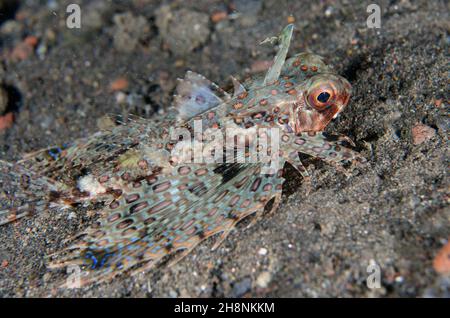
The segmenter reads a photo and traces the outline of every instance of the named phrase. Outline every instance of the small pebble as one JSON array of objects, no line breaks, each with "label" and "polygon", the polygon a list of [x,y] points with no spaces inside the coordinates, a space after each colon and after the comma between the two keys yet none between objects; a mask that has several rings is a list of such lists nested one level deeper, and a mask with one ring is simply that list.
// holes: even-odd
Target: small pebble
[{"label": "small pebble", "polygon": [[38,42],[38,38],[35,36],[28,36],[24,39],[24,43],[25,43],[30,46],[34,48],[35,47],[37,46]]},{"label": "small pebble", "polygon": [[8,113],[2,116],[0,116],[0,131],[4,130],[11,127],[13,123],[14,117],[13,113],[11,112]]},{"label": "small pebble", "polygon": [[228,16],[227,12],[225,11],[216,11],[218,12],[214,12],[211,16],[211,20],[213,23],[217,23],[221,21],[226,19]]},{"label": "small pebble", "polygon": [[402,276],[399,276],[395,277],[395,282],[398,283],[403,283],[404,279],[404,277]]},{"label": "small pebble", "polygon": [[106,22],[107,18],[108,18],[108,14],[111,9],[109,8],[107,3],[99,1],[100,2],[93,2],[92,4],[88,5],[83,14],[82,19],[82,27],[85,27],[90,30],[98,30],[102,28]]},{"label": "small pebble", "polygon": [[103,116],[97,119],[97,121],[96,121],[98,129],[103,130],[105,130],[113,128],[115,125],[114,121],[112,120],[110,116],[106,115]]},{"label": "small pebble", "polygon": [[258,252],[259,255],[263,256],[267,255],[268,251],[266,248],[260,248]]},{"label": "small pebble", "polygon": [[263,1],[257,0],[234,0],[234,4],[236,11],[240,13],[240,24],[244,27],[250,27],[256,25],[258,22],[258,16],[263,7]]},{"label": "small pebble", "polygon": [[161,36],[169,49],[177,56],[183,56],[207,41],[210,33],[209,23],[210,17],[204,13],[186,9],[181,9],[173,11],[169,6],[165,5],[157,9],[156,18],[156,25],[158,26]]},{"label": "small pebble", "polygon": [[267,288],[272,278],[272,276],[270,272],[266,271],[263,271],[257,278],[256,283],[258,287],[263,288]]},{"label": "small pebble", "polygon": [[114,80],[114,81],[110,83],[110,89],[113,91],[117,91],[124,90],[129,87],[128,86],[129,84],[127,79],[123,77],[121,77]]},{"label": "small pebble", "polygon": [[115,96],[117,104],[125,104],[127,99],[127,94],[123,93],[125,92],[118,91],[120,92],[117,92]]},{"label": "small pebble", "polygon": [[113,20],[115,24],[115,31],[113,37],[114,47],[118,50],[122,52],[128,53],[134,51],[138,45],[140,41],[144,39],[148,35],[150,31],[150,27],[146,18],[142,16],[136,16],[129,12],[114,15]]},{"label": "small pebble", "polygon": [[412,136],[414,145],[418,145],[423,143],[424,142],[429,140],[433,137],[434,137],[436,133],[434,129],[426,125],[420,123],[415,125],[412,129]]},{"label": "small pebble", "polygon": [[33,53],[34,49],[29,43],[23,42],[19,42],[13,49],[11,53],[11,59],[14,61],[20,61],[28,59]]},{"label": "small pebble", "polygon": [[8,20],[4,22],[3,23],[0,28],[0,34],[5,35],[18,35],[22,32],[23,28],[23,25],[20,23],[14,20]]},{"label": "small pebble", "polygon": [[68,220],[76,219],[77,216],[75,212],[71,212],[68,216]]},{"label": "small pebble", "polygon": [[51,280],[51,274],[49,273],[47,273],[43,275],[43,278],[42,278],[45,283],[49,282],[50,278]]},{"label": "small pebble", "polygon": [[173,298],[177,298],[178,297],[178,293],[176,292],[177,291],[171,290],[169,292],[169,297]]},{"label": "small pebble", "polygon": [[241,297],[249,291],[251,290],[251,288],[252,282],[250,278],[244,278],[244,279],[234,284],[232,291],[232,297]]},{"label": "small pebble", "polygon": [[180,68],[185,66],[185,61],[182,59],[177,59],[175,62],[174,66],[177,68]]}]

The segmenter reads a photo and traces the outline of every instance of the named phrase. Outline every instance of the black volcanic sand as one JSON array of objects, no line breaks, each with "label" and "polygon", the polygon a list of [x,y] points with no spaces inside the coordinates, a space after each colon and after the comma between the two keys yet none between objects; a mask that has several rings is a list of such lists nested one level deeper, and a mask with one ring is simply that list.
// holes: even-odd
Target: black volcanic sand
[{"label": "black volcanic sand", "polygon": [[[251,227],[241,223],[218,250],[211,251],[214,239],[209,240],[173,267],[160,266],[147,274],[135,277],[123,275],[109,283],[82,289],[57,289],[55,283],[66,277],[65,271],[51,271],[46,268],[46,256],[66,246],[65,240],[90,224],[96,218],[85,210],[49,211],[0,228],[0,295],[4,297],[66,296],[157,297],[201,296],[374,297],[405,297],[450,296],[450,279],[435,272],[432,260],[450,236],[448,200],[448,81],[449,9],[447,1],[378,1],[382,8],[381,29],[368,29],[366,7],[371,1],[323,1],[313,4],[309,1],[176,1],[166,8],[156,1],[81,1],[82,29],[68,29],[65,24],[67,1],[20,2],[11,0],[0,3],[0,81],[10,99],[1,112],[14,111],[15,121],[12,127],[0,132],[0,158],[11,161],[30,151],[87,136],[107,124],[104,115],[111,113],[131,113],[151,118],[154,112],[163,112],[170,104],[176,80],[190,69],[202,74],[226,88],[231,88],[229,74],[243,80],[272,59],[276,49],[269,45],[257,45],[266,37],[276,35],[287,23],[289,15],[294,15],[296,28],[290,54],[309,50],[321,55],[352,83],[354,89],[350,105],[328,128],[328,132],[349,135],[356,143],[356,148],[369,160],[367,165],[353,170],[350,178],[318,160],[307,160],[313,188],[308,196],[302,179],[291,167],[287,167],[285,192],[278,212],[264,217]],[[10,52],[28,35],[36,36],[40,41],[31,53],[20,61]],[[369,289],[366,284],[367,265],[377,263],[381,270],[381,288]],[[110,89],[111,82],[120,77],[128,78],[128,86],[121,95]],[[427,125],[425,140],[414,143],[412,128],[419,124]],[[227,12],[224,20],[217,12]]]}]

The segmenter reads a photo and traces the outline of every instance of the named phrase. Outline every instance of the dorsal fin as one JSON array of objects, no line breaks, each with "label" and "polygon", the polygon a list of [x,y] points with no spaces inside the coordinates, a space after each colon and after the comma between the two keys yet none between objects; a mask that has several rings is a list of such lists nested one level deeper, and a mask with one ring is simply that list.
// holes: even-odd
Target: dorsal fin
[{"label": "dorsal fin", "polygon": [[[280,45],[277,53],[274,59],[274,62],[267,72],[264,79],[263,85],[269,84],[277,80],[279,77],[287,55],[294,27],[293,24],[289,24],[284,28],[282,32],[277,39]],[[269,38],[262,42],[263,43],[269,42],[273,42],[273,38]]]},{"label": "dorsal fin", "polygon": [[201,75],[188,70],[184,79],[180,79],[176,88],[176,95],[174,95],[174,105],[178,112],[177,120],[187,120],[230,99],[229,95],[221,89],[214,83],[210,81]]}]

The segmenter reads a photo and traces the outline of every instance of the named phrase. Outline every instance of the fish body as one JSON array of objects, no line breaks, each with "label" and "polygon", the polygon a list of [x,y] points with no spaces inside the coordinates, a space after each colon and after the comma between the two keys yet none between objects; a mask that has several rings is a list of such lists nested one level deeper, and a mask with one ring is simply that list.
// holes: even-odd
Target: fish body
[{"label": "fish body", "polygon": [[167,115],[159,115],[149,120],[138,118],[67,145],[41,150],[26,156],[15,164],[3,162],[0,166],[7,181],[17,184],[23,191],[23,205],[0,210],[0,224],[5,224],[50,207],[102,206],[98,223],[79,233],[73,244],[53,257],[49,264],[50,269],[76,264],[87,269],[82,279],[83,285],[108,280],[125,271],[135,273],[151,268],[165,257],[176,254],[175,260],[179,260],[205,239],[220,233],[216,246],[222,242],[239,221],[252,214],[261,214],[268,203],[272,201],[272,210],[276,209],[280,201],[284,179],[283,170],[285,163],[291,164],[307,179],[308,174],[299,157],[299,153],[308,154],[340,167],[344,161],[364,160],[355,152],[341,144],[346,138],[330,137],[321,132],[345,107],[350,99],[351,87],[347,80],[333,72],[318,55],[307,53],[298,54],[286,60],[293,27],[289,24],[278,38],[280,46],[272,66],[263,78],[256,78],[243,84],[234,79],[234,95],[229,94],[199,74],[190,71],[178,84],[173,106]]}]

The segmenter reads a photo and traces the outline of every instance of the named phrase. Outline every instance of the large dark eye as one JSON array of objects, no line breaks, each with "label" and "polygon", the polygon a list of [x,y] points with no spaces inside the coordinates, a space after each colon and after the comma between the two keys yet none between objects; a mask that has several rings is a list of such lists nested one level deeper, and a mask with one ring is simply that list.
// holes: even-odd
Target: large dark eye
[{"label": "large dark eye", "polygon": [[331,86],[327,85],[322,85],[320,86],[315,88],[310,91],[308,97],[309,104],[315,108],[320,111],[324,110],[330,105],[333,103],[335,96],[334,90]]},{"label": "large dark eye", "polygon": [[330,98],[330,94],[328,92],[324,91],[325,92],[321,92],[317,97],[317,100],[321,103],[327,103]]}]

